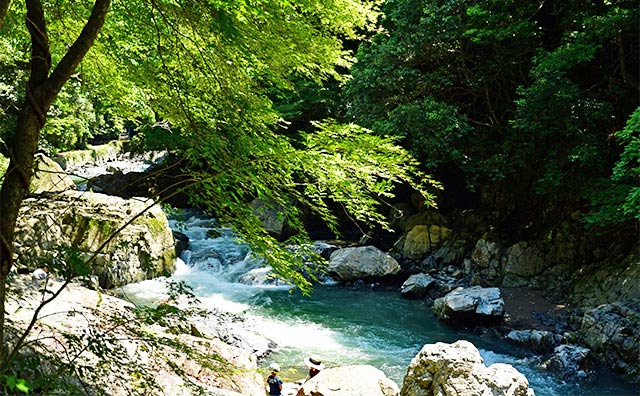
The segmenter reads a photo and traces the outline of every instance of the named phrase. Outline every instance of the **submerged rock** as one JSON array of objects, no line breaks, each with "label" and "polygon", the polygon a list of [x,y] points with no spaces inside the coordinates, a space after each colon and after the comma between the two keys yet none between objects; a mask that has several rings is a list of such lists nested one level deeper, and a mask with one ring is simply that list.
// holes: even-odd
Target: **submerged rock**
[{"label": "submerged rock", "polygon": [[440,343],[425,345],[419,353],[412,360],[403,381],[400,396],[449,396],[472,395],[510,396],[533,396],[534,392],[529,386],[527,379],[512,366],[505,364],[497,363],[487,367],[475,346],[467,341],[461,340],[452,344]]},{"label": "submerged rock", "polygon": [[507,334],[506,338],[515,343],[530,348],[533,352],[545,354],[552,352],[562,339],[561,336],[549,331],[535,330],[512,330]]},{"label": "submerged rock", "polygon": [[589,377],[589,372],[588,368],[589,364],[590,349],[574,345],[561,345],[556,347],[551,357],[544,362],[543,367],[551,370],[561,375],[563,379],[568,380],[579,378],[580,379],[585,379]]}]

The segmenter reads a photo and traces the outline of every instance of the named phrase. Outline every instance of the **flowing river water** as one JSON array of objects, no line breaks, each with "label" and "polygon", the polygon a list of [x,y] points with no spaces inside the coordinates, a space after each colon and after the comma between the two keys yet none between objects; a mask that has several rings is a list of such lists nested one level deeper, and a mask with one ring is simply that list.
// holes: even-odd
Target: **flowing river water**
[{"label": "flowing river water", "polygon": [[[246,245],[238,242],[230,230],[218,227],[214,220],[200,216],[194,212],[179,222],[171,220],[172,226],[190,237],[190,247],[178,261],[176,273],[170,279],[184,282],[191,287],[200,300],[212,308],[247,315],[260,333],[277,343],[276,349],[260,366],[265,369],[271,361],[277,361],[283,369],[281,375],[285,380],[292,381],[305,377],[306,370],[302,362],[304,357],[313,354],[320,355],[327,366],[366,364],[379,368],[400,386],[409,363],[425,343],[454,342],[460,339],[468,340],[478,347],[487,365],[498,362],[511,364],[526,376],[538,396],[608,395],[625,396],[638,394],[638,386],[626,383],[612,373],[601,373],[594,382],[567,382],[540,368],[536,357],[505,342],[450,328],[436,319],[425,302],[402,299],[398,290],[383,290],[366,286],[348,287],[337,284],[316,285],[311,296],[304,296],[286,286],[265,285],[246,281],[247,274],[261,273],[259,260],[252,258]],[[126,286],[126,293],[139,301],[153,302],[166,298],[166,280],[157,279]],[[220,236],[212,238],[206,233],[214,228]]]}]

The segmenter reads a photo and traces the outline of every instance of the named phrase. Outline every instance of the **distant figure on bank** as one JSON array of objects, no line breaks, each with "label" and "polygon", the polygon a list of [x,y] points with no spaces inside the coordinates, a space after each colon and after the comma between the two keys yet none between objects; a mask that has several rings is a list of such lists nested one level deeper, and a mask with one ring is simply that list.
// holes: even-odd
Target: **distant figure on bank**
[{"label": "distant figure on bank", "polygon": [[324,364],[322,364],[320,357],[317,355],[312,355],[304,359],[305,364],[309,367],[309,370],[308,379],[312,378],[325,368]]},{"label": "distant figure on bank", "polygon": [[272,363],[270,366],[271,372],[270,376],[267,378],[267,382],[269,389],[268,395],[273,396],[280,396],[283,387],[283,383],[278,376],[277,376],[280,370],[280,366],[276,363]]},{"label": "distant figure on bank", "polygon": [[34,270],[31,275],[33,281],[39,281],[47,279],[49,275],[48,273],[48,269],[45,265],[44,267]]}]

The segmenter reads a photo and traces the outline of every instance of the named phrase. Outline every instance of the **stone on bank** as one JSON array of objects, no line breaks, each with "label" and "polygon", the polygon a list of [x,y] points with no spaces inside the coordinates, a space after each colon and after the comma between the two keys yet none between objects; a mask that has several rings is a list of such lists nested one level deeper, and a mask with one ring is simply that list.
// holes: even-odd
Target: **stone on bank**
[{"label": "stone on bank", "polygon": [[449,396],[472,395],[510,396],[534,396],[534,391],[529,386],[528,380],[512,366],[505,364],[497,363],[487,367],[475,346],[467,341],[461,340],[452,344],[440,343],[425,345],[417,355],[412,360],[405,376],[400,396]]},{"label": "stone on bank", "polygon": [[158,204],[147,198],[126,199],[85,191],[68,190],[52,196],[42,197],[38,196],[25,199],[22,205],[17,226],[14,252],[17,265],[32,269],[45,265],[52,267],[64,260],[63,250],[70,248],[76,249],[82,259],[87,260],[95,254],[96,258],[91,265],[91,273],[98,277],[100,286],[105,289],[173,273],[176,255],[173,235],[166,216]]},{"label": "stone on bank", "polygon": [[457,324],[489,322],[498,322],[502,320],[504,313],[504,302],[498,288],[483,288],[479,286],[475,286],[468,288],[457,288],[443,297],[436,299],[432,309],[434,313],[439,319]]},{"label": "stone on bank", "polygon": [[372,366],[366,365],[357,365],[353,366],[345,366],[325,369],[315,376],[303,384],[297,396],[399,396],[399,389],[397,384],[386,376],[382,371]]}]

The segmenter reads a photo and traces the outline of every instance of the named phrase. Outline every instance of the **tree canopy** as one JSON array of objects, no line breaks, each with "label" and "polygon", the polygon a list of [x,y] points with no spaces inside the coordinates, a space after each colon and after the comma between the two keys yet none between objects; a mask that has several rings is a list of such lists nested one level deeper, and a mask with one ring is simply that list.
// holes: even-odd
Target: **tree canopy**
[{"label": "tree canopy", "polygon": [[628,221],[633,216],[627,199],[626,216],[619,216],[620,200],[613,204],[612,193],[620,198],[638,179],[609,178],[622,146],[627,146],[625,166],[629,165],[630,139],[638,132],[618,134],[639,104],[638,35],[639,11],[635,1],[591,1],[539,2],[440,0],[426,2],[410,0],[388,0],[383,5],[382,31],[360,47],[351,82],[345,88],[353,121],[378,132],[401,137],[404,143],[447,188],[457,188],[475,197],[470,204],[457,202],[443,206],[484,208],[493,213],[492,223],[506,235],[517,238],[548,228],[550,222],[559,222],[575,210],[582,210],[607,195],[610,205],[608,214],[598,217]]},{"label": "tree canopy", "polygon": [[[18,210],[29,186],[36,149],[50,153],[81,147],[98,135],[115,136],[127,123],[138,131],[134,144],[145,148],[170,150],[183,175],[171,189],[187,191],[193,203],[236,229],[273,267],[275,272],[308,292],[309,282],[303,275],[303,260],[310,252],[289,250],[266,233],[247,203],[256,197],[284,209],[283,215],[299,241],[306,237],[299,215],[303,207],[328,222],[330,228],[338,234],[337,220],[330,209],[331,205],[340,205],[359,221],[384,225],[386,219],[376,209],[392,193],[396,183],[407,183],[431,199],[425,188],[432,180],[417,170],[417,162],[391,138],[376,135],[357,125],[341,124],[329,119],[315,124],[303,133],[281,133],[287,123],[272,103],[273,92],[295,92],[297,80],[342,82],[344,69],[350,67],[354,55],[344,48],[344,40],[356,40],[373,25],[377,15],[376,2],[355,0],[311,0],[293,3],[285,0],[248,1],[106,0],[67,2],[30,0],[26,1],[0,1],[0,88],[2,152],[10,159],[2,184],[0,207],[1,262],[0,300],[5,301],[7,277],[12,268],[12,244]],[[3,346],[0,353],[2,371],[8,352]],[[3,309],[0,324],[5,322]]]}]

